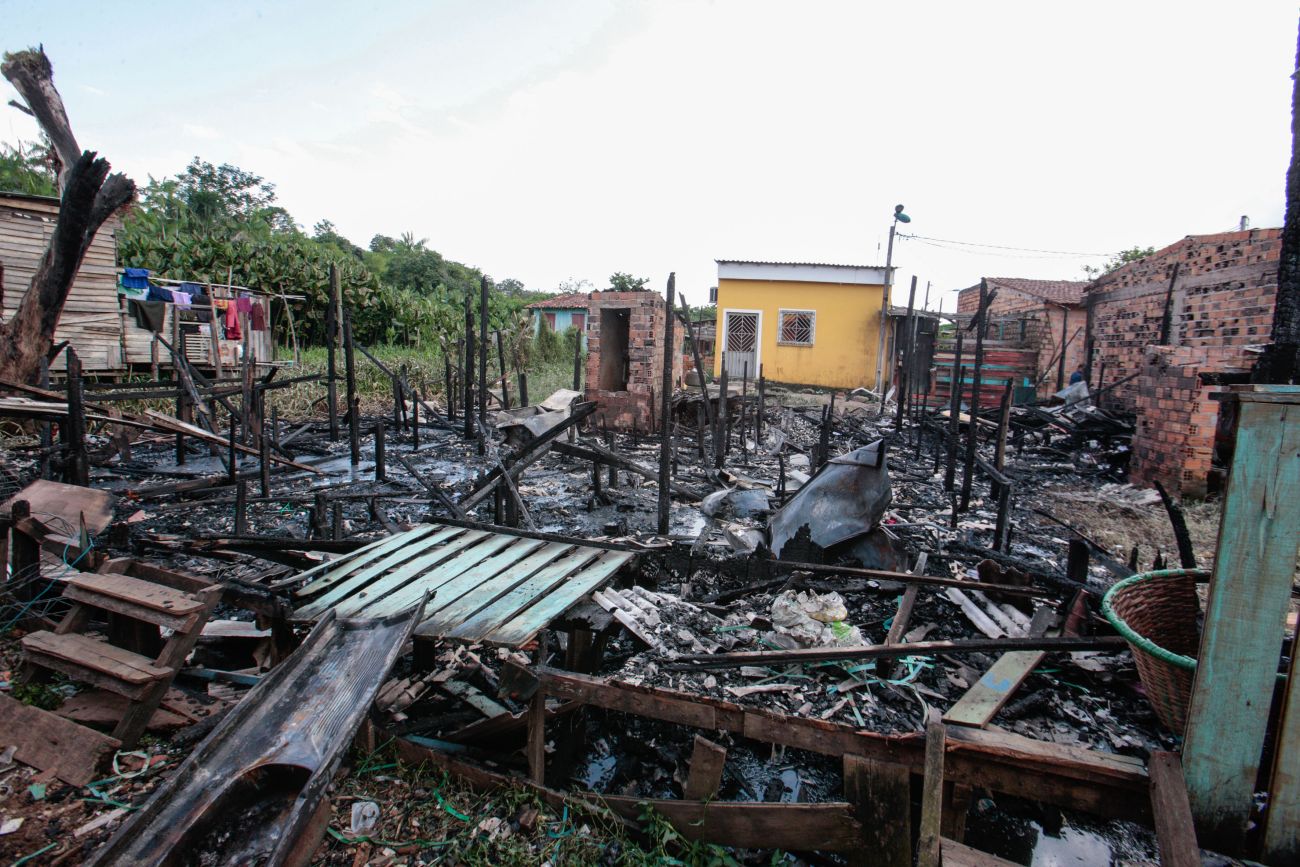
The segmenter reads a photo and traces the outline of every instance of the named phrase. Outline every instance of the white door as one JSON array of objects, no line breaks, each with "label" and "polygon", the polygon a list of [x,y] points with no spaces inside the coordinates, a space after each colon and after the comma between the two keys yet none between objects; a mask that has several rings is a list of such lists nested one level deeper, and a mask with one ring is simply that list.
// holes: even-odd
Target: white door
[{"label": "white door", "polygon": [[760,322],[761,314],[757,311],[749,311],[725,310],[724,329],[723,361],[729,380],[737,380],[744,376],[752,379],[757,377]]}]

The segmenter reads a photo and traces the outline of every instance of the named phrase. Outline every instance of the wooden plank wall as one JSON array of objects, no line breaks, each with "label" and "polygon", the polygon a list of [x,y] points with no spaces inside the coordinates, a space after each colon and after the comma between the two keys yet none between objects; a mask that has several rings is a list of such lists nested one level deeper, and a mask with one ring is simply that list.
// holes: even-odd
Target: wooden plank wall
[{"label": "wooden plank wall", "polygon": [[[1037,364],[1037,353],[1036,349],[1010,347],[1000,342],[985,340],[980,393],[980,404],[982,408],[996,407],[1001,400],[1006,383],[1010,381],[1014,387],[1033,383]],[[934,372],[928,406],[945,408],[949,405],[953,376],[955,342],[943,341],[935,348],[933,363]],[[969,401],[973,386],[974,340],[968,337],[963,346],[962,365],[965,369],[961,392],[963,405]]]},{"label": "wooden plank wall", "polygon": [[[116,290],[116,234],[122,224],[115,215],[105,223],[88,250],[65,306],[54,341],[69,340],[76,349],[86,371],[116,371],[122,368],[122,315]],[[15,312],[35,273],[53,232],[58,206],[57,200],[23,196],[0,195],[0,261],[4,266],[3,314],[7,320]],[[56,371],[65,369],[66,357],[61,353],[51,368]]]}]

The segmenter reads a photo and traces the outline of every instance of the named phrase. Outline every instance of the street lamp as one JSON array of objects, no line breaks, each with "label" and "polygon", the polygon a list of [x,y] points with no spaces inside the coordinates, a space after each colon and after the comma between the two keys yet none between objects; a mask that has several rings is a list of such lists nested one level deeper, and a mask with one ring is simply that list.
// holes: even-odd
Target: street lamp
[{"label": "street lamp", "polygon": [[883,289],[878,340],[878,352],[875,385],[881,401],[882,412],[885,398],[885,392],[882,378],[887,315],[890,299],[890,290],[892,283],[892,256],[897,223],[910,223],[911,218],[904,211],[904,206],[900,204],[895,206],[888,239],[885,281]]}]

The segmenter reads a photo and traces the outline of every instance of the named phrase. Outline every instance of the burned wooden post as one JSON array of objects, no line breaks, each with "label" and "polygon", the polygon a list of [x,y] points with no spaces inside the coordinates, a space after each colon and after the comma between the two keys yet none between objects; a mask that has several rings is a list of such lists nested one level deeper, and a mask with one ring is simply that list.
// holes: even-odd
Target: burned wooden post
[{"label": "burned wooden post", "polygon": [[313,508],[311,518],[311,536],[316,539],[325,539],[327,535],[327,523],[328,501],[326,493],[322,491],[316,491],[313,496]]},{"label": "burned wooden post", "polygon": [[976,330],[976,343],[972,375],[972,389],[969,413],[970,418],[961,493],[961,511],[966,511],[969,507],[972,491],[975,459],[978,437],[978,424],[983,356],[983,343],[986,326],[989,300],[986,280],[981,277],[980,290],[980,307],[974,323]]},{"label": "burned wooden post", "polygon": [[456,421],[456,408],[457,402],[452,371],[452,363],[445,339],[442,343],[444,367],[444,391],[448,421]]},{"label": "burned wooden post", "polygon": [[234,508],[234,531],[235,536],[245,535],[247,531],[246,511],[247,507],[247,481],[239,481],[236,485],[236,494]]},{"label": "burned wooden post", "polygon": [[[724,359],[718,384],[719,389],[717,414],[713,432],[713,441],[715,464],[715,468],[722,469],[729,444],[727,435],[729,430],[728,417],[729,412],[728,399],[729,394],[728,375],[725,358]],[[704,394],[707,400],[707,389]]]},{"label": "burned wooden post", "polygon": [[82,365],[76,353],[70,345],[66,350],[67,358],[67,374],[68,440],[67,465],[65,469],[65,478],[68,483],[85,487],[89,487],[89,463],[85,444],[86,426],[84,404],[84,386],[82,376]]},{"label": "burned wooden post", "polygon": [[748,407],[748,360],[742,363],[742,379],[741,406],[739,426],[739,441],[742,457],[742,465],[748,466],[748,450],[746,438]]},{"label": "burned wooden post", "polygon": [[671,497],[669,487],[670,483],[672,448],[671,401],[673,385],[674,333],[675,271],[668,276],[666,295],[666,314],[664,322],[663,370],[662,375],[660,424],[661,436],[658,489],[658,531],[661,536],[669,533]]},{"label": "burned wooden post", "polygon": [[829,403],[824,409],[818,445],[817,467],[821,467],[829,460],[830,444],[834,423],[834,411],[835,393],[832,391]]},{"label": "burned wooden post", "polygon": [[[1066,349],[1069,341],[1068,332],[1068,320],[1069,308],[1061,304],[1062,322],[1060,356],[1058,362],[1057,385],[1055,390],[1060,391],[1065,387]],[[1175,262],[1174,269],[1174,280],[1176,278],[1179,265]],[[1161,344],[1167,343],[1167,337],[1161,340]],[[1171,281],[1171,292],[1172,290],[1172,279]]]},{"label": "burned wooden post", "polygon": [[686,328],[687,334],[691,347],[696,370],[700,383],[701,391],[707,418],[711,429],[714,424],[714,416],[713,409],[708,400],[708,377],[702,365],[698,344],[695,337],[693,325],[690,319],[689,308],[684,296],[679,299],[682,318]]},{"label": "burned wooden post", "polygon": [[[480,281],[479,315],[478,404],[479,435],[481,440],[486,438],[487,397],[488,393],[487,370],[489,349],[488,344],[488,317],[490,282],[485,274]],[[487,443],[480,441],[480,454],[482,454]]]},{"label": "burned wooden post", "polygon": [[907,344],[903,348],[901,377],[900,377],[898,398],[896,406],[895,431],[901,431],[903,418],[907,406],[911,403],[908,399],[911,385],[910,367],[913,356],[912,326],[914,314],[914,307],[917,285],[917,275],[912,276],[904,328],[904,334],[909,338]]},{"label": "burned wooden post", "polygon": [[403,397],[401,384],[397,375],[390,378],[393,397],[393,423],[395,431],[400,432],[402,428],[403,406]]},{"label": "burned wooden post", "polygon": [[336,540],[342,540],[345,536],[343,526],[343,503],[339,500],[332,501],[331,539]]},{"label": "burned wooden post", "polygon": [[329,423],[330,442],[338,442],[340,435],[340,428],[338,418],[338,407],[336,349],[339,326],[337,311],[341,303],[341,281],[337,266],[331,262],[329,270],[330,295],[326,312],[327,380],[327,408]]},{"label": "burned wooden post", "polygon": [[1088,570],[1090,554],[1090,549],[1086,541],[1076,538],[1071,538],[1068,543],[1066,574],[1069,579],[1081,585],[1086,584],[1088,577]]},{"label": "burned wooden post", "polygon": [[755,417],[755,436],[756,450],[760,450],[762,446],[765,405],[765,381],[762,364],[760,363],[758,372],[757,391],[757,398],[758,402]]},{"label": "burned wooden post", "polygon": [[475,433],[474,420],[475,415],[474,398],[474,359],[475,355],[474,336],[474,322],[471,290],[467,287],[464,299],[464,323],[465,329],[463,363],[464,413],[464,425],[463,434],[466,439],[472,439]]},{"label": "burned wooden post", "polygon": [[412,405],[411,414],[412,451],[418,451],[420,447],[419,437],[420,433],[420,405],[421,401],[419,393],[415,393]]},{"label": "burned wooden post", "polygon": [[349,428],[350,462],[353,467],[359,466],[360,460],[359,400],[357,388],[353,338],[350,311],[345,311],[343,318],[343,329],[347,399],[349,414]]},{"label": "burned wooden post", "polygon": [[237,478],[237,431],[238,423],[236,413],[230,412],[229,431],[228,462],[229,480],[232,484],[236,482]]},{"label": "burned wooden post", "polygon": [[375,425],[374,432],[375,467],[375,481],[386,481],[385,444],[385,426],[381,420]]},{"label": "burned wooden post", "polygon": [[[573,391],[582,392],[582,333],[578,331],[575,335],[575,342],[573,364]],[[651,401],[651,413],[653,413],[653,401]]]},{"label": "burned wooden post", "polygon": [[[271,494],[271,488],[270,469],[271,465],[270,450],[270,438],[263,427],[262,434],[258,437],[260,478],[261,482],[262,496],[269,498]],[[261,417],[259,412],[259,419],[257,423],[261,426],[265,426],[265,421]]]},{"label": "burned wooden post", "polygon": [[999,421],[995,451],[994,467],[1000,472],[1004,471],[1005,465],[1007,437],[1009,432],[1013,387],[1009,380],[1005,387],[1001,402]]},{"label": "burned wooden post", "polygon": [[950,382],[950,397],[948,433],[946,445],[946,467],[943,490],[949,492],[955,488],[955,461],[959,430],[960,400],[962,385],[964,381],[964,370],[961,365],[964,334],[958,330]]},{"label": "burned wooden post", "polygon": [[498,329],[495,333],[496,343],[498,355],[500,376],[500,382],[502,394],[502,408],[507,410],[510,409],[509,387],[509,380],[502,332]]},{"label": "burned wooden post", "polygon": [[519,366],[516,357],[515,363],[517,374],[521,406],[530,406],[529,400],[527,376],[527,372]]},{"label": "burned wooden post", "polygon": [[945,759],[945,728],[942,722],[934,718],[927,724],[920,827],[917,844],[917,867],[938,867],[942,864],[941,849],[941,825],[942,821]]}]

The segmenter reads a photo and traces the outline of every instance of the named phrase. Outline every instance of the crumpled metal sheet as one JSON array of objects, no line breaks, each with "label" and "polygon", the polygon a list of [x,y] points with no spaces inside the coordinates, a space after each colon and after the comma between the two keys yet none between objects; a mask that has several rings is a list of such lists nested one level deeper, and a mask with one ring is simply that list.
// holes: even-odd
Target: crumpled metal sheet
[{"label": "crumpled metal sheet", "polygon": [[880,520],[890,505],[892,493],[882,440],[831,459],[818,475],[802,487],[794,497],[772,517],[769,526],[772,553],[778,557],[787,542],[805,525],[809,526],[813,543],[825,548],[870,531]]},{"label": "crumpled metal sheet", "polygon": [[330,610],[298,649],[260,681],[216,727],[176,771],[91,859],[90,865],[156,865],[199,863],[218,865],[295,865],[308,863],[330,814],[324,792],[386,677],[423,612],[423,603],[404,613],[383,619],[340,619]]}]

